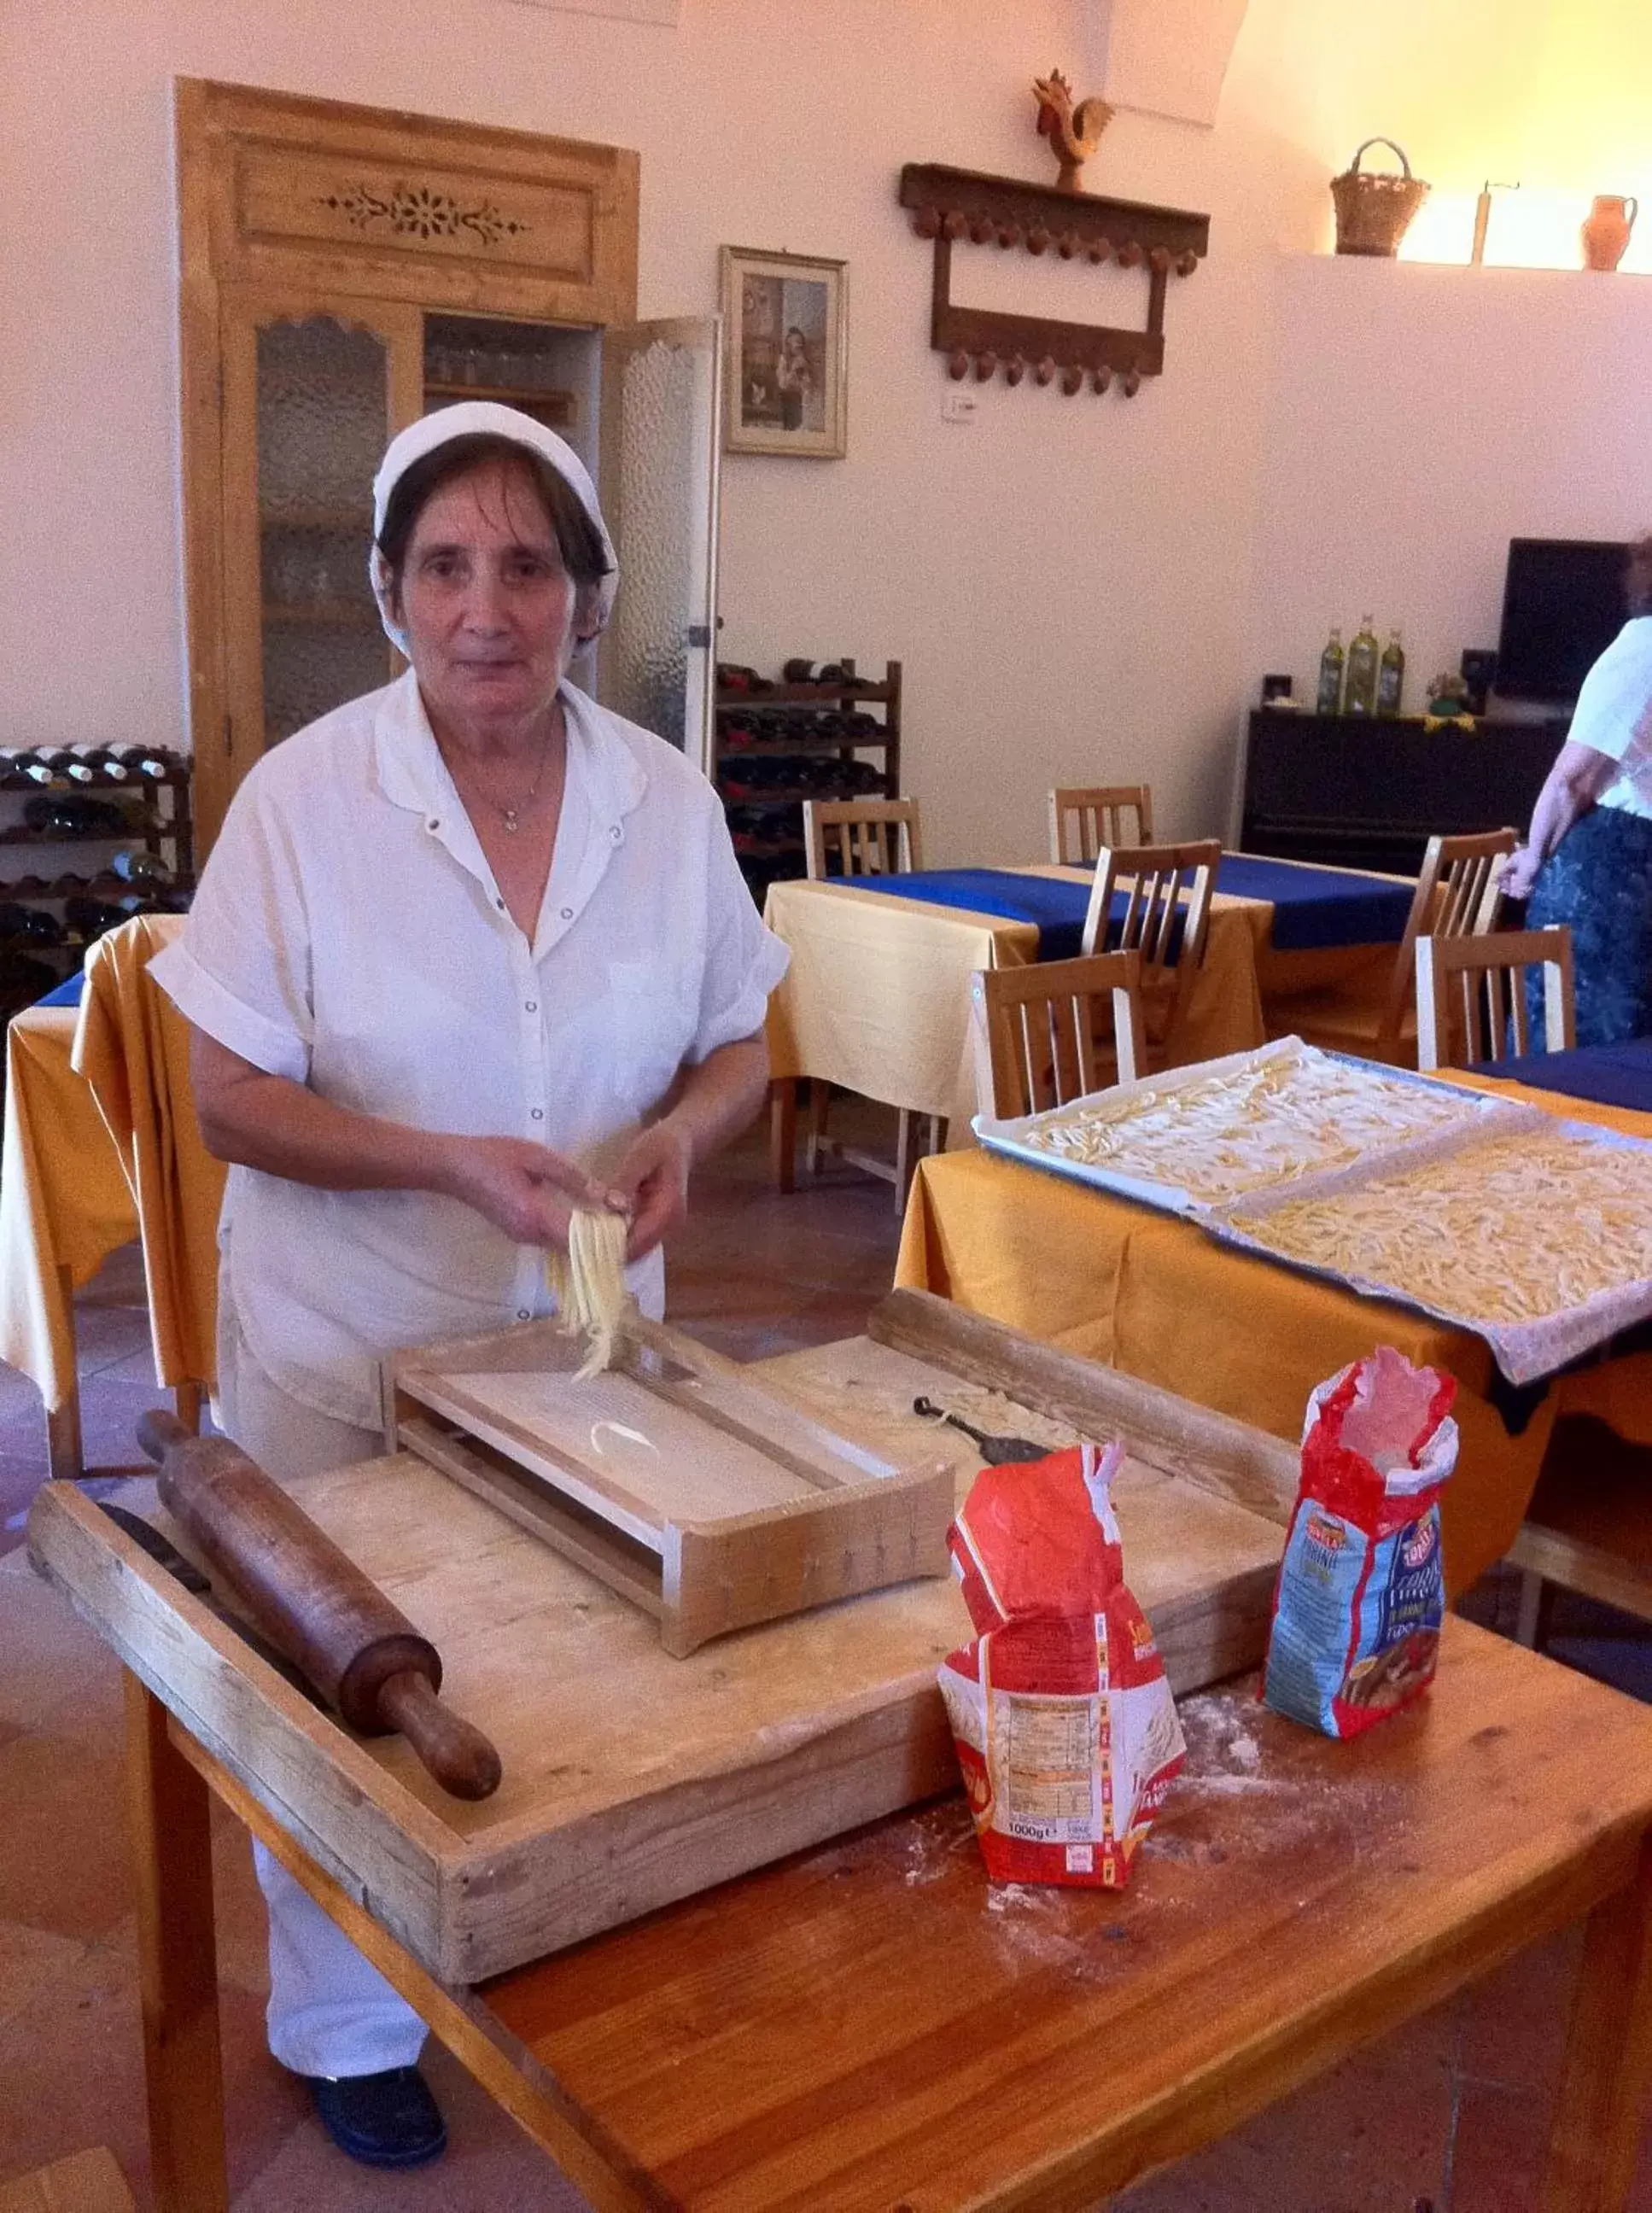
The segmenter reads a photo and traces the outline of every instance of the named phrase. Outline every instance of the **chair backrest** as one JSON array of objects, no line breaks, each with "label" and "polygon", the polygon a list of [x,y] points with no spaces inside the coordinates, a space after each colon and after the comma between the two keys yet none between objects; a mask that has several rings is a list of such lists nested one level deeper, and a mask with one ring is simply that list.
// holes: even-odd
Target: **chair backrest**
[{"label": "chair backrest", "polygon": [[1151,844],[1154,837],[1150,787],[1144,785],[1055,789],[1048,795],[1051,862],[1064,865],[1088,865],[1094,862],[1102,848],[1125,843]]},{"label": "chair backrest", "polygon": [[[977,972],[971,985],[978,1111],[1003,1120],[1045,1110],[1118,1082],[1132,1081],[1145,1067],[1139,994],[1140,956],[1129,951]],[[1117,1073],[1106,1058],[1110,1033]]]},{"label": "chair backrest", "polygon": [[[844,878],[912,872],[922,869],[918,806],[914,799],[803,802],[808,878],[824,881],[830,873]],[[834,871],[829,868],[829,860],[835,856],[839,865]]]},{"label": "chair backrest", "polygon": [[1483,936],[1495,930],[1502,908],[1501,863],[1519,844],[1519,833],[1511,827],[1490,832],[1451,836],[1436,835],[1429,840],[1399,952],[1378,1033],[1378,1049],[1392,1058],[1398,1046],[1415,986],[1417,942],[1425,932],[1442,938]]},{"label": "chair backrest", "polygon": [[[1144,992],[1172,995],[1172,1010],[1161,1038],[1155,1023],[1155,1034],[1161,1049],[1173,1052],[1204,954],[1221,845],[1216,839],[1183,844],[1104,847],[1097,859],[1082,942],[1086,954],[1108,949],[1138,952],[1142,964],[1141,985]],[[1123,921],[1115,926],[1111,916],[1115,893],[1125,898]]]},{"label": "chair backrest", "polygon": [[[1536,1051],[1558,1052],[1573,1049],[1576,1034],[1571,934],[1565,926],[1478,936],[1423,935],[1416,945],[1419,1070],[1464,1064]],[[1543,1039],[1535,1045],[1527,972],[1540,967]]]}]

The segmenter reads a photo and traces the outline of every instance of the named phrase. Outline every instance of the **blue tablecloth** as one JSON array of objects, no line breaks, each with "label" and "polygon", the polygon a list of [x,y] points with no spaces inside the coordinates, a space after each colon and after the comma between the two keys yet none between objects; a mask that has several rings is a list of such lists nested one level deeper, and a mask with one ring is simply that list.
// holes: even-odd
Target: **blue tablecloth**
[{"label": "blue tablecloth", "polygon": [[[1369,943],[1398,943],[1404,931],[1414,887],[1403,883],[1246,856],[1224,856],[1219,865],[1216,889],[1226,894],[1273,902],[1272,946],[1281,951],[1324,948]],[[958,869],[856,879],[854,888],[992,915],[1038,927],[1041,960],[1071,958],[1079,954],[1088,899],[1088,886],[1074,881],[990,869]],[[1122,921],[1124,900],[1114,900],[1113,921]]]},{"label": "blue tablecloth", "polygon": [[1652,1039],[1642,1039],[1614,1046],[1581,1048],[1568,1052],[1518,1056],[1482,1064],[1479,1072],[1595,1102],[1652,1113]]},{"label": "blue tablecloth", "polygon": [[84,984],[84,971],[76,970],[70,977],[34,1004],[47,1007],[78,1008],[82,1000]]}]

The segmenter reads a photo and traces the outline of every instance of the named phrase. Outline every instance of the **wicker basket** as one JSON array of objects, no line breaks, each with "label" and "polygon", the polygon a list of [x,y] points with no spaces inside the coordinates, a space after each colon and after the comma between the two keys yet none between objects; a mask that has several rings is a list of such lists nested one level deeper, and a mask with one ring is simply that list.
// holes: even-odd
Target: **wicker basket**
[{"label": "wicker basket", "polygon": [[[1431,187],[1413,177],[1405,152],[1387,138],[1371,138],[1358,147],[1347,171],[1332,180],[1331,187],[1336,214],[1336,252],[1339,254],[1393,257],[1412,219]],[[1385,146],[1398,156],[1404,174],[1362,173],[1359,167],[1362,155],[1372,146]]]}]

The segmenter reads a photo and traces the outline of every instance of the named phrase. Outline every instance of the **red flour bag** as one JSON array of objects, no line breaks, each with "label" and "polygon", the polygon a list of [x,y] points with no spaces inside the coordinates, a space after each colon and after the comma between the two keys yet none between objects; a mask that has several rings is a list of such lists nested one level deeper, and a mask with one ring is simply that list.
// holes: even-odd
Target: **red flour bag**
[{"label": "red flour bag", "polygon": [[1444,1599],[1437,1498],[1457,1460],[1458,1430],[1449,1414],[1457,1384],[1385,1347],[1317,1387],[1310,1399],[1301,1451],[1300,1486],[1278,1580],[1262,1696],[1273,1709],[1335,1738],[1352,1737],[1421,1697],[1435,1673]]},{"label": "red flour bag", "polygon": [[1182,1734],[1151,1629],[1123,1579],[1121,1545],[1108,1491],[1123,1449],[1116,1442],[1102,1452],[1088,1445],[1029,1464],[984,1470],[949,1533],[949,1549],[978,1637],[950,1655],[938,1673],[989,1876],[999,1881],[1124,1887],[1131,1862],[1186,1754]]}]

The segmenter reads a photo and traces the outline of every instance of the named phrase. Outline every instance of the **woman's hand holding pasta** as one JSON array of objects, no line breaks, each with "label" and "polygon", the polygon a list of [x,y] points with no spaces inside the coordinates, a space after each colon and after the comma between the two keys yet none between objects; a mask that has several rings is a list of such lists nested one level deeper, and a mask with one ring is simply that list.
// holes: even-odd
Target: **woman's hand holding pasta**
[{"label": "woman's hand holding pasta", "polygon": [[685,1217],[693,1149],[692,1137],[668,1117],[642,1130],[628,1148],[611,1175],[615,1194],[631,1218],[625,1257],[634,1260],[651,1250]]},{"label": "woman's hand holding pasta", "polygon": [[453,1137],[444,1138],[444,1173],[436,1186],[475,1209],[516,1243],[565,1248],[570,1216],[576,1208],[599,1210],[625,1203],[625,1197],[597,1185],[573,1162],[545,1146],[510,1137]]}]

